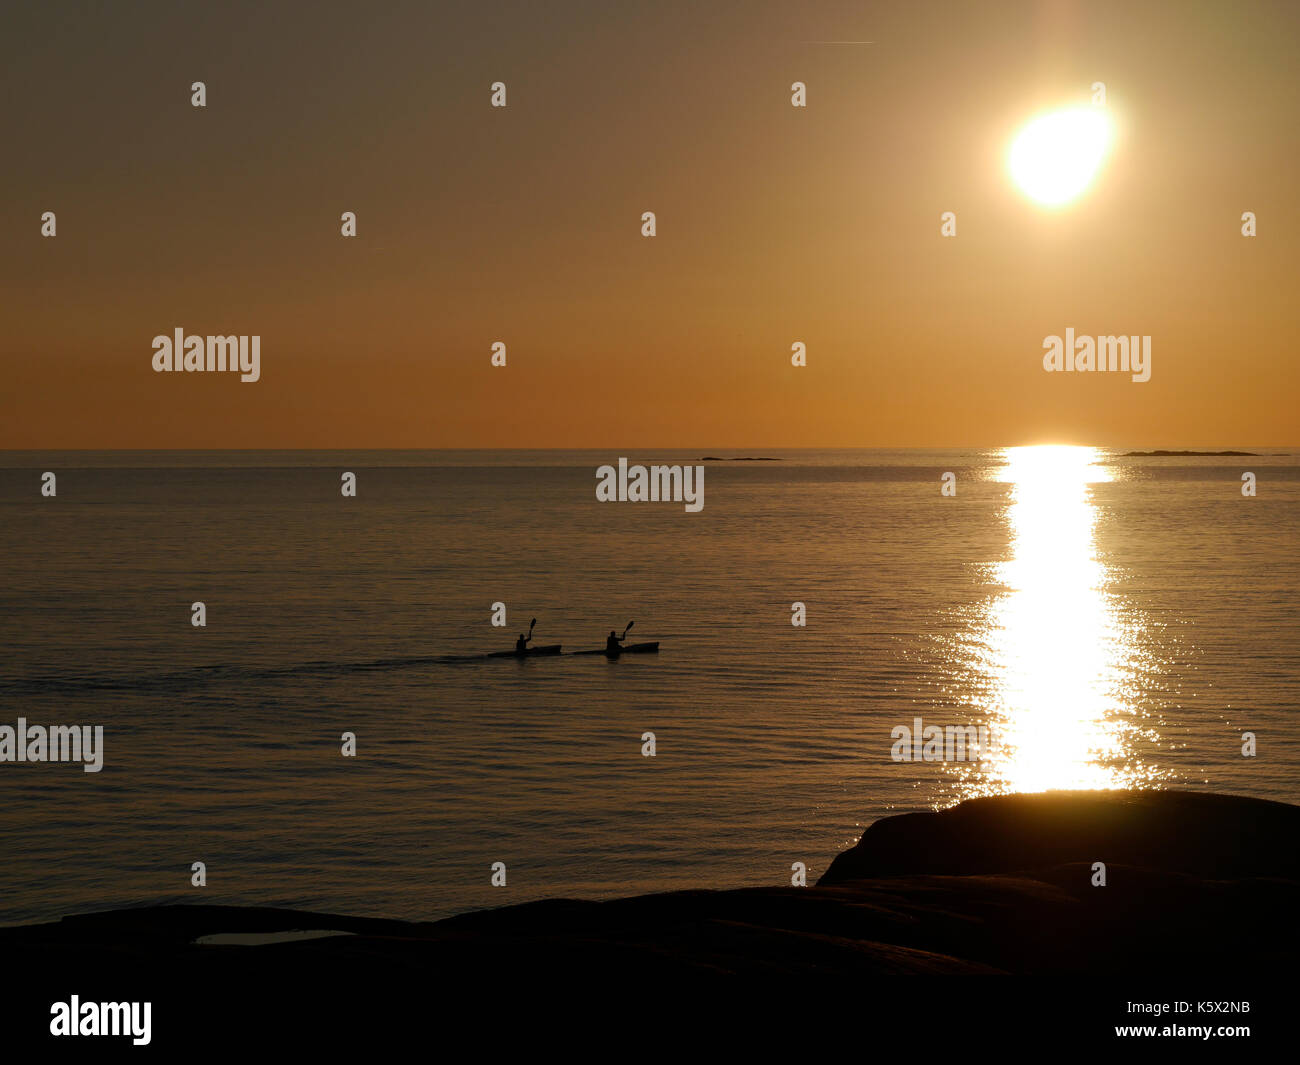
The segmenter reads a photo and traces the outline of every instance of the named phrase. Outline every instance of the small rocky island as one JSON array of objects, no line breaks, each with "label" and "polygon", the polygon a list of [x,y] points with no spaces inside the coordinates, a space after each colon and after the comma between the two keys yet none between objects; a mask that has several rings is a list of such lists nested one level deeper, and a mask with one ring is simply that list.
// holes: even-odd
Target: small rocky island
[{"label": "small rocky island", "polygon": [[1131,451],[1122,453],[1121,457],[1259,457],[1258,453],[1239,451],[1191,451],[1156,450],[1152,451]]}]

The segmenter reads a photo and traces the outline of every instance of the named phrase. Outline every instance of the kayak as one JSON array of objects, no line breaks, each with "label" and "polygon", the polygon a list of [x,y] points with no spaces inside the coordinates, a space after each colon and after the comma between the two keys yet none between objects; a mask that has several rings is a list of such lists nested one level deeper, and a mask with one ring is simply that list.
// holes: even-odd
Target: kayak
[{"label": "kayak", "polygon": [[658,653],[659,647],[659,641],[634,644],[623,646],[617,651],[611,651],[604,648],[571,652],[576,656],[605,655],[611,658],[617,658],[623,654],[636,653]]},{"label": "kayak", "polygon": [[543,655],[560,655],[562,644],[531,647],[522,652],[512,650],[487,653],[485,657],[492,658],[517,657],[518,658]]}]

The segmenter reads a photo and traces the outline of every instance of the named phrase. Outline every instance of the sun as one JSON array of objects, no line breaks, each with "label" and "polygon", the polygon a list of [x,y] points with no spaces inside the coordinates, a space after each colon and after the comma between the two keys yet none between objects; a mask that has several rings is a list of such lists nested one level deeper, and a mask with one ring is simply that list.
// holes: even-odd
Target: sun
[{"label": "sun", "polygon": [[1112,139],[1111,124],[1103,110],[1093,107],[1076,107],[1041,115],[1028,122],[1015,137],[1008,153],[1008,169],[1017,186],[1034,201],[1045,206],[1060,206],[1077,198],[1089,185],[1104,161]]}]

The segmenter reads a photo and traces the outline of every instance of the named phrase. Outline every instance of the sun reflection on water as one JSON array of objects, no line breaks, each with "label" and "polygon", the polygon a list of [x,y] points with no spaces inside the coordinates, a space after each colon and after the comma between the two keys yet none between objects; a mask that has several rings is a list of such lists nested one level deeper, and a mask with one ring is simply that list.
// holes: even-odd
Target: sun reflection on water
[{"label": "sun reflection on water", "polygon": [[1006,516],[1010,537],[1010,558],[995,568],[995,580],[1003,587],[979,622],[974,637],[976,672],[984,681],[980,708],[989,727],[989,748],[977,765],[959,766],[958,797],[1055,789],[1109,789],[1149,784],[1159,775],[1137,758],[1133,743],[1142,733],[1132,682],[1145,657],[1108,586],[1112,576],[1099,556],[1095,537],[1097,518],[1092,485],[1112,479],[1096,450],[1088,447],[1040,446],[1007,449],[1006,464],[996,477],[1012,486]]}]

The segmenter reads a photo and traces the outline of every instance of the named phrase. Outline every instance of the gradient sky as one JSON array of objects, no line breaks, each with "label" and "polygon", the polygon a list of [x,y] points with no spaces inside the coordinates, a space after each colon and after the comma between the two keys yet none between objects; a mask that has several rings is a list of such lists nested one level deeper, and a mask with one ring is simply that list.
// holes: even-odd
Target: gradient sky
[{"label": "gradient sky", "polygon": [[[1293,54],[1300,18],[1296,4],[1076,2],[986,3],[334,3],[9,5],[0,19],[5,163],[0,170],[0,447],[532,447],[1001,445],[1053,441],[1156,448],[1300,443],[1297,274],[1300,101]],[[1004,153],[1018,125],[1047,106],[1087,103],[1092,82],[1103,80],[1120,139],[1094,186],[1075,204],[1053,212],[1031,204],[1005,176]],[[152,373],[151,338],[180,326],[192,333],[261,334],[263,378]],[[1070,327],[1087,334],[1152,335],[1153,379],[1043,372],[1042,338]],[[957,211],[958,237],[940,238],[940,212]],[[488,365],[492,341],[508,343],[508,368]],[[508,83],[509,107],[488,106],[494,80]],[[339,236],[342,211],[358,213],[359,237]],[[790,107],[792,81],[807,82],[809,107]],[[208,84],[208,108],[190,107],[192,81]],[[793,341],[808,344],[808,368],[789,366]],[[58,213],[58,237],[39,236],[44,210]],[[1244,210],[1257,212],[1259,237],[1239,235]],[[639,236],[644,210],[657,212],[659,236]]]}]

